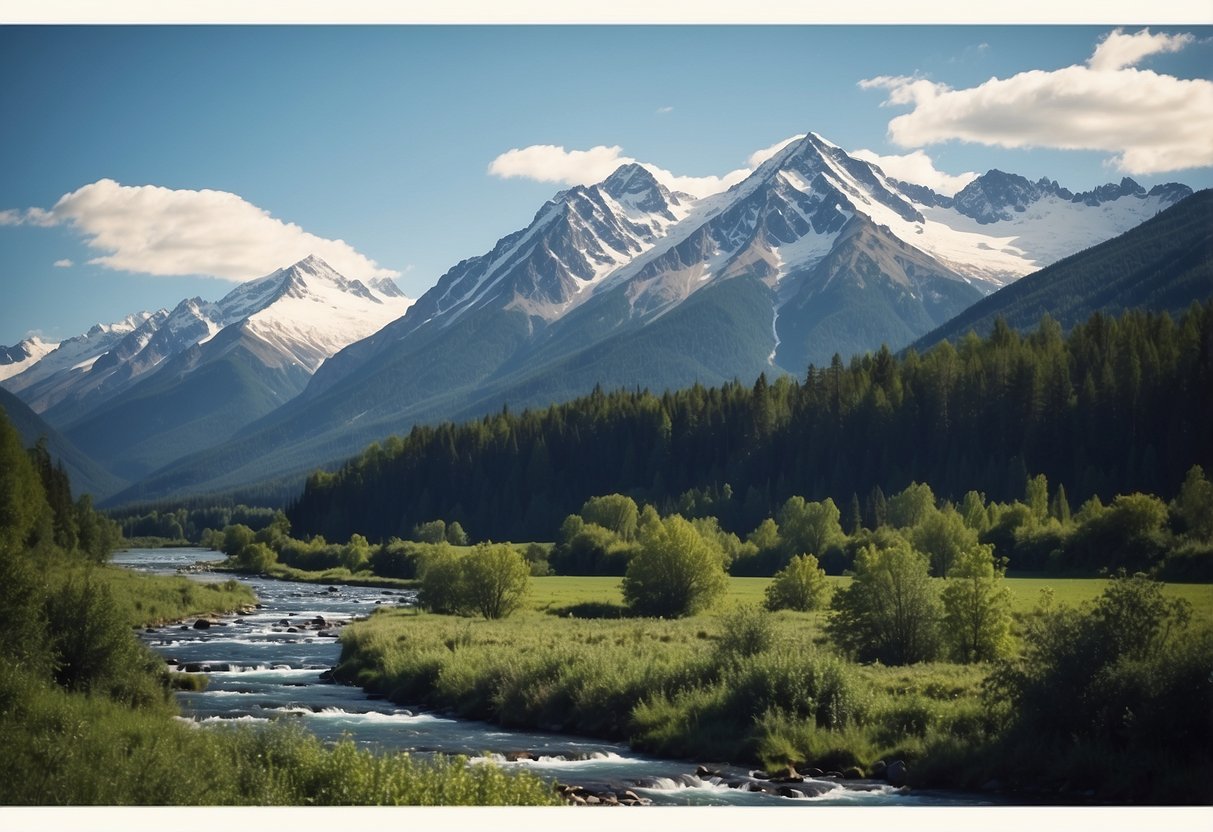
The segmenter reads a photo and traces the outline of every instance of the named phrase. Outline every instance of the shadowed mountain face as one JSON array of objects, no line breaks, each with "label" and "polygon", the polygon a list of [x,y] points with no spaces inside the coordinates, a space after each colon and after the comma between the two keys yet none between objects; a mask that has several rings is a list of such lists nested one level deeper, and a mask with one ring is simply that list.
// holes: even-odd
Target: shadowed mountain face
[{"label": "shadowed mountain face", "polygon": [[1193,302],[1213,297],[1213,191],[1204,190],[1187,197],[1128,232],[1072,256],[1004,288],[977,303],[914,343],[922,351],[944,340],[956,340],[971,331],[984,336],[991,331],[997,318],[1002,317],[1010,327],[1024,331],[1034,328],[1046,312],[1067,330],[1099,311],[1112,316],[1132,307],[1169,312],[1175,317]]},{"label": "shadowed mountain face", "polygon": [[1038,183],[992,170],[953,198],[896,181],[813,133],[778,152],[738,186],[702,199],[669,191],[641,166],[627,164],[598,185],[568,189],[544,205],[527,227],[502,239],[487,253],[456,264],[400,318],[327,359],[297,397],[233,432],[228,440],[165,466],[120,497],[125,500],[228,490],[273,477],[299,482],[308,471],[355,453],[367,444],[421,423],[478,416],[507,404],[513,409],[547,404],[588,392],[596,385],[662,388],[752,378],[762,371],[803,373],[807,365],[881,347],[902,348],[1001,286],[1062,257],[1127,230],[1189,192],[1181,185],[1145,192],[1130,181],[1076,196],[1048,179]]}]

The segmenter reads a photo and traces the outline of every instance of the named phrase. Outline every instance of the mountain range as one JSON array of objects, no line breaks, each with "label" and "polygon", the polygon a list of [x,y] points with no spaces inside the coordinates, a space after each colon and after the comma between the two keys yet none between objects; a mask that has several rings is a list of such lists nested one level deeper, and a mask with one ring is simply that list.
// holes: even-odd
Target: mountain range
[{"label": "mountain range", "polygon": [[[134,485],[114,499],[126,501],[234,490],[274,478],[293,489],[309,470],[335,463],[370,443],[419,423],[473,417],[498,409],[540,406],[587,392],[596,385],[660,389],[790,372],[880,347],[904,347],[1017,279],[1127,231],[1192,193],[1184,185],[1164,184],[1147,191],[1129,179],[1077,195],[1054,182],[991,170],[951,197],[888,176],[812,132],[782,149],[735,187],[700,199],[664,187],[643,165],[625,164],[599,184],[565,189],[542,206],[526,227],[503,238],[488,252],[457,263],[412,305],[385,285],[346,280],[314,257],[241,287],[214,305],[196,299],[81,336],[97,348],[67,341],[22,372],[1,381],[86,452]],[[384,314],[337,320],[315,315],[321,285],[353,310],[358,302]]]}]

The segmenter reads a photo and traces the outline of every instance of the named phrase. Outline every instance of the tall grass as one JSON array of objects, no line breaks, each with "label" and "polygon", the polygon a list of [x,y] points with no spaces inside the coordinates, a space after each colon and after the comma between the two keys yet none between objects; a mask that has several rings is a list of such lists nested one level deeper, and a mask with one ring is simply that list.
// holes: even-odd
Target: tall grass
[{"label": "tall grass", "polygon": [[406,754],[378,754],[358,749],[348,741],[329,748],[299,727],[284,723],[266,728],[204,729],[172,717],[170,707],[132,709],[102,697],[74,695],[21,674],[6,664],[0,666],[0,742],[10,776],[0,779],[0,805],[554,805],[560,802],[551,785],[527,773],[505,773],[489,765],[473,765],[460,758],[415,759]]}]

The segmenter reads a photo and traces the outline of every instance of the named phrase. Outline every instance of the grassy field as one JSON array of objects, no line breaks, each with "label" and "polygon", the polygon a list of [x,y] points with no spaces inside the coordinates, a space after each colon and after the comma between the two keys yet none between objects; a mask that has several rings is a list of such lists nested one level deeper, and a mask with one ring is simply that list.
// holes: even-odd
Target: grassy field
[{"label": "grassy field", "polygon": [[[623,607],[619,577],[585,577],[553,576],[533,579],[529,607],[542,612],[568,610],[582,604],[606,604]],[[1005,580],[1012,596],[1012,609],[1015,614],[1029,613],[1039,605],[1044,590],[1051,590],[1054,604],[1076,606],[1095,599],[1108,584],[1108,580],[1100,578],[1010,577]],[[1213,625],[1213,584],[1168,584],[1165,589],[1167,595],[1184,599],[1192,605],[1193,622]],[[731,577],[724,597],[718,605],[717,611],[741,604],[761,605],[769,578],[747,578]],[[830,575],[827,580],[833,589],[848,585],[850,578]],[[822,614],[808,614],[818,619]]]},{"label": "grassy field", "polygon": [[184,577],[146,575],[118,566],[90,566],[86,570],[76,566],[56,566],[61,573],[54,580],[60,582],[72,577],[79,581],[87,579],[105,586],[112,595],[129,625],[136,626],[162,624],[190,617],[230,612],[256,604],[256,596],[250,588],[234,580],[217,583],[204,583]]}]

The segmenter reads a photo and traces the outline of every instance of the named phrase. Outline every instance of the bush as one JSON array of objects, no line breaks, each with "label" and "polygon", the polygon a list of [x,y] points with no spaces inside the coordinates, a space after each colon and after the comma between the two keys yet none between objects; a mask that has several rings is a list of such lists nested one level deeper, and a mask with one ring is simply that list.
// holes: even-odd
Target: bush
[{"label": "bush", "polygon": [[674,515],[643,526],[639,550],[629,563],[622,585],[625,602],[635,611],[643,615],[681,617],[694,614],[708,607],[722,595],[727,584],[723,553],[715,542],[705,540],[690,522],[678,515]]},{"label": "bush", "polygon": [[863,661],[880,661],[886,664],[899,665],[931,660],[938,655],[940,646],[938,590],[929,575],[929,566],[926,556],[913,550],[904,539],[890,538],[884,547],[867,546],[858,554],[854,579],[849,586],[833,595],[833,615],[827,625],[828,633],[840,647]]},{"label": "bush", "polygon": [[433,612],[452,614],[479,614],[488,619],[503,618],[520,607],[528,592],[530,569],[523,557],[509,544],[477,544],[467,555],[460,555],[444,544],[436,546],[423,557],[419,572],[421,585],[418,599],[421,606]]},{"label": "bush", "polygon": [[496,619],[505,617],[520,607],[529,591],[530,569],[526,561],[511,545],[483,543],[474,547],[472,551],[463,558],[461,566],[464,600],[465,605],[480,613],[485,619]]},{"label": "bush", "polygon": [[818,567],[818,559],[811,555],[803,555],[794,558],[784,569],[776,573],[773,581],[767,588],[765,594],[765,608],[771,611],[783,609],[806,611],[816,609],[823,605],[828,589],[824,570]]},{"label": "bush", "polygon": [[720,640],[720,651],[726,658],[745,658],[764,652],[769,649],[774,640],[774,628],[769,613],[757,607],[745,605],[733,608],[721,618],[722,634]]}]

